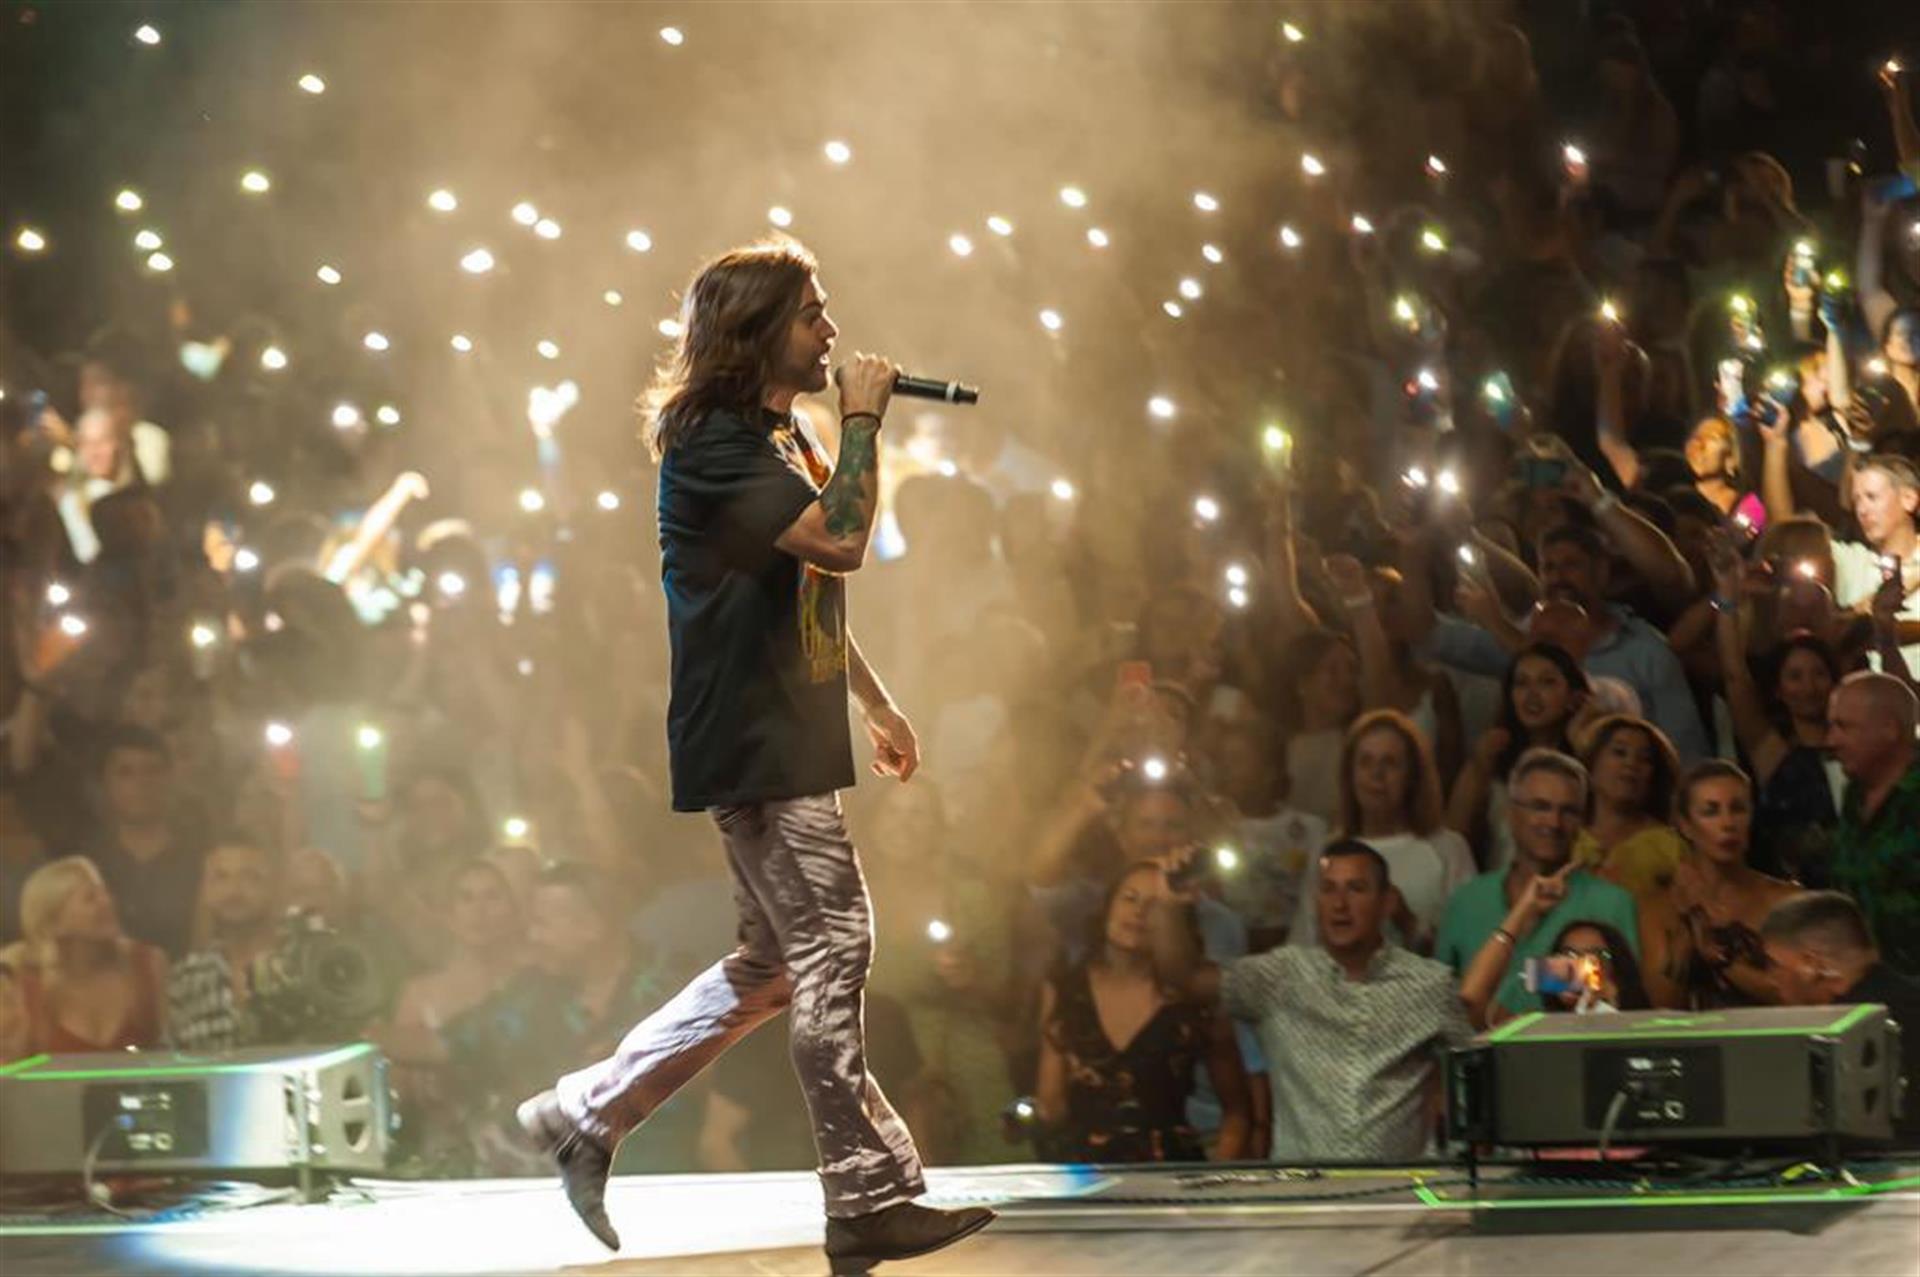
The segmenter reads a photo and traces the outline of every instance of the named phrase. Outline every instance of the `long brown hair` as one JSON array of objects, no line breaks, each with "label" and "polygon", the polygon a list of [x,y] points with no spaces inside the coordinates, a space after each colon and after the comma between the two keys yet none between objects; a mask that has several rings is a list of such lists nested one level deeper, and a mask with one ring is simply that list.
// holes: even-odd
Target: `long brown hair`
[{"label": "long brown hair", "polygon": [[712,410],[725,407],[750,412],[759,406],[783,356],[789,328],[800,309],[805,286],[817,271],[817,259],[799,242],[783,238],[733,249],[703,266],[694,278],[683,301],[680,336],[674,351],[660,367],[640,406],[652,455],[658,461]]}]

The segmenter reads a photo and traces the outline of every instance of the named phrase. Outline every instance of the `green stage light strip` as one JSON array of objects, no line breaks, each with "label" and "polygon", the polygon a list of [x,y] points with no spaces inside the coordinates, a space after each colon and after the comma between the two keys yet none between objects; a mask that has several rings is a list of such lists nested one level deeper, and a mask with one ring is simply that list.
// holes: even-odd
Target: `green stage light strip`
[{"label": "green stage light strip", "polygon": [[1785,1186],[1756,1189],[1749,1192],[1691,1193],[1660,1194],[1657,1190],[1632,1196],[1596,1196],[1586,1197],[1472,1200],[1444,1197],[1420,1183],[1413,1188],[1414,1195],[1426,1206],[1440,1210],[1483,1210],[1598,1208],[1674,1206],[1712,1206],[1803,1203],[1809,1204],[1832,1203],[1920,1187],[1920,1176],[1911,1176],[1877,1183],[1830,1186],[1818,1191],[1798,1191]]},{"label": "green stage light strip", "polygon": [[51,1058],[48,1054],[43,1053],[26,1057],[0,1067],[0,1077],[4,1077],[36,1067]]},{"label": "green stage light strip", "polygon": [[[1864,1004],[1851,1008],[1831,1024],[1790,1027],[1744,1028],[1712,1027],[1725,1022],[1724,1015],[1675,1012],[1611,1031],[1581,1026],[1580,1032],[1529,1034],[1527,1043],[1558,1042],[1593,1042],[1630,1043],[1636,1041],[1709,1038],[1802,1037],[1841,1033],[1873,1013],[1875,1004]],[[1544,1012],[1531,1012],[1500,1027],[1485,1038],[1489,1044],[1514,1040],[1521,1031],[1547,1016]],[[1590,1021],[1596,1017],[1577,1017],[1569,1014],[1561,1017],[1571,1020]]]},{"label": "green stage light strip", "polygon": [[307,1069],[328,1067],[348,1061],[375,1049],[370,1044],[353,1044],[318,1056],[279,1058],[248,1063],[180,1063],[176,1065],[158,1064],[134,1068],[100,1068],[33,1071],[33,1067],[51,1058],[43,1055],[20,1061],[0,1073],[0,1079],[28,1082],[60,1080],[165,1080],[172,1078],[278,1071],[283,1072],[293,1068]]}]

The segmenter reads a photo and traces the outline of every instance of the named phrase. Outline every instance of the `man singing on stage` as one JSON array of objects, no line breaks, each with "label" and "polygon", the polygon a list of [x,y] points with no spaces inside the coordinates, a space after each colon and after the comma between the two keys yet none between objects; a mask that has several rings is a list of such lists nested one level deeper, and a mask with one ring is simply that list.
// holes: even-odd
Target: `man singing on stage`
[{"label": "man singing on stage", "polygon": [[519,1107],[519,1122],[557,1164],[571,1205],[608,1248],[619,1248],[603,1199],[614,1152],[623,1137],[743,1035],[790,1006],[792,1059],[810,1110],[827,1210],[826,1252],[839,1265],[854,1266],[930,1252],[978,1230],[993,1218],[988,1210],[935,1211],[911,1203],[925,1189],[914,1141],[865,1065],[862,1006],[873,936],[866,885],[835,792],[855,783],[846,699],[856,699],[875,750],[874,772],[907,781],[919,763],[916,737],[846,628],[842,575],[863,565],[878,501],[878,437],[898,369],[886,359],[859,353],[838,376],[842,441],[833,467],[791,404],[798,394],[825,390],[836,327],[827,316],[812,254],[790,242],[735,249],[702,268],[690,288],[679,349],[650,392],[650,445],[660,463],[658,513],[672,657],[668,731],[675,810],[707,810],[723,840],[740,918],[737,947],[627,1034],[612,1057],[567,1076]]}]

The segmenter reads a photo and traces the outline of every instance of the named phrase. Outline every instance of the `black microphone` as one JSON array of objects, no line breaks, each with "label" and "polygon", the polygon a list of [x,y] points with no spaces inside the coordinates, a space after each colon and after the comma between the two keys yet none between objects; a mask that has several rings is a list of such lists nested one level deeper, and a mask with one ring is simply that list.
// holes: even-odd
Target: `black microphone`
[{"label": "black microphone", "polygon": [[956,404],[978,404],[979,388],[956,382],[952,382],[901,374],[897,374],[893,386],[893,393],[906,397],[935,400]]}]

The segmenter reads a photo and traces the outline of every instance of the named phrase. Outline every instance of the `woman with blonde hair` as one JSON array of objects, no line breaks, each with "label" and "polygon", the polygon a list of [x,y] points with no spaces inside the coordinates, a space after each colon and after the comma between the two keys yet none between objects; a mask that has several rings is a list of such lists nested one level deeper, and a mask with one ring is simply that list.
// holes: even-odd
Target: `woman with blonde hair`
[{"label": "woman with blonde hair", "polygon": [[1599,719],[1581,741],[1580,757],[1592,778],[1587,822],[1573,848],[1574,861],[1627,889],[1641,903],[1666,891],[1686,850],[1686,842],[1668,820],[1681,767],[1676,750],[1663,732],[1652,723],[1631,715],[1618,714]]},{"label": "woman with blonde hair", "polygon": [[166,956],[159,948],[130,939],[122,929],[113,899],[92,861],[71,855],[46,864],[30,875],[22,889],[21,908],[23,936],[18,970],[34,1049],[51,1053],[107,1051],[160,1045],[164,1031],[168,973]]}]

